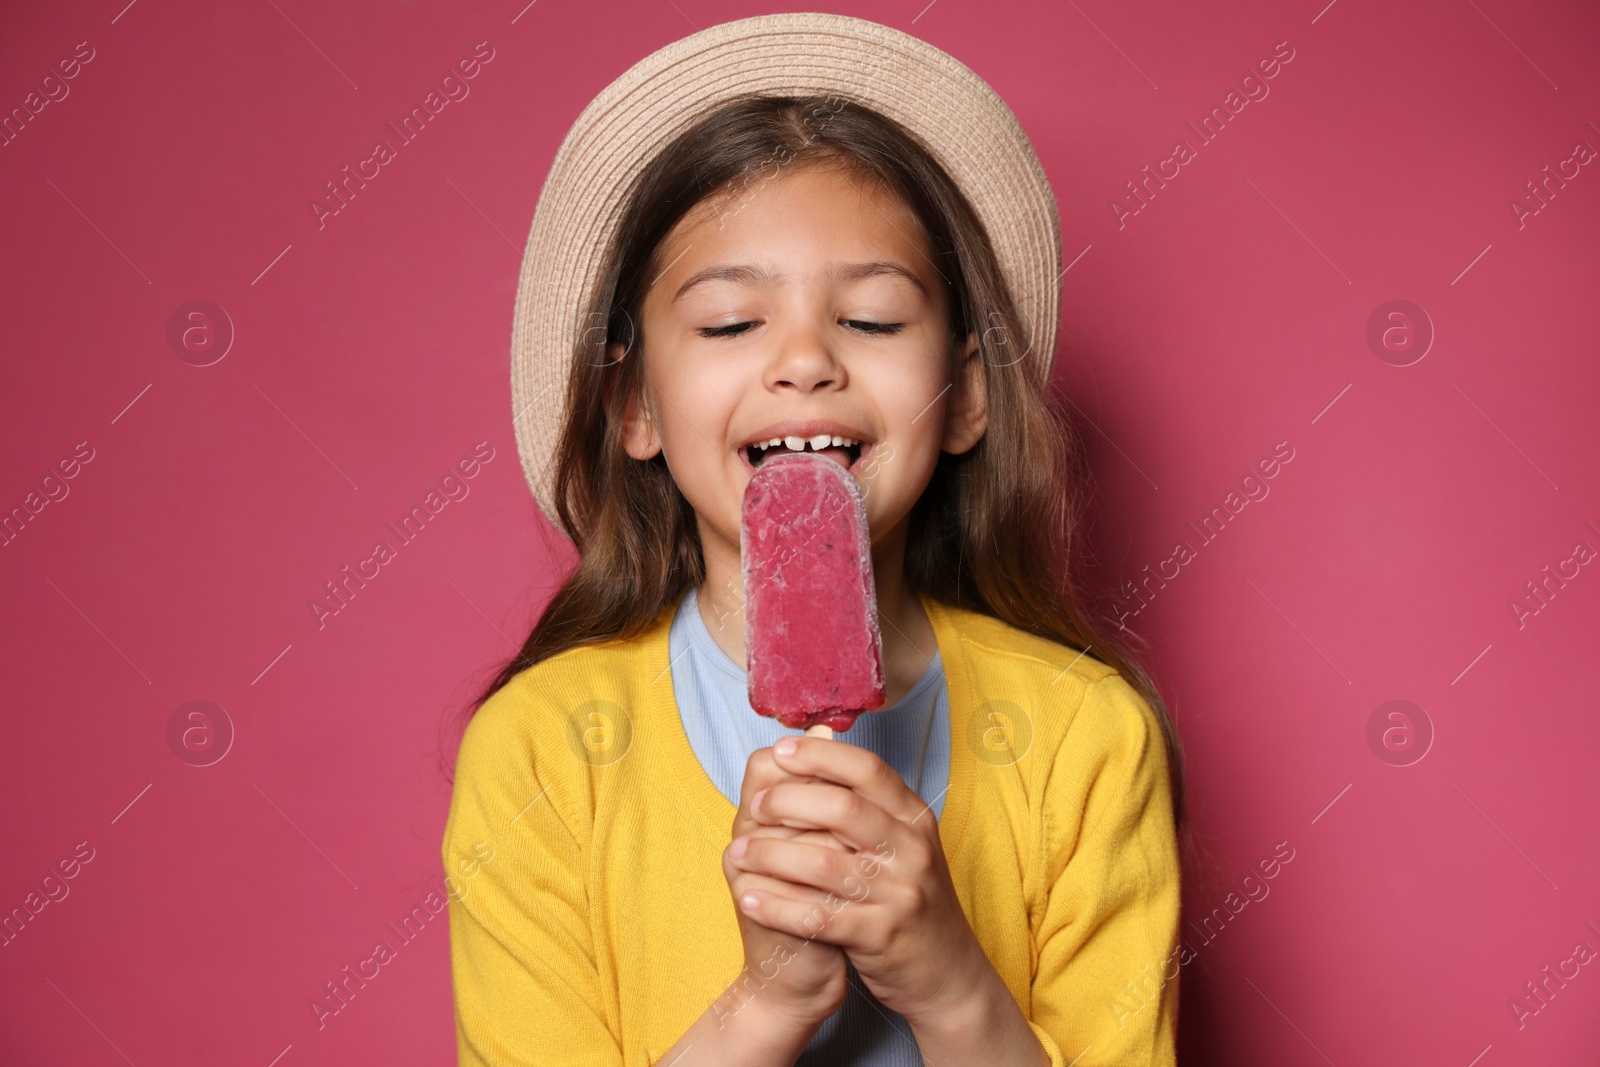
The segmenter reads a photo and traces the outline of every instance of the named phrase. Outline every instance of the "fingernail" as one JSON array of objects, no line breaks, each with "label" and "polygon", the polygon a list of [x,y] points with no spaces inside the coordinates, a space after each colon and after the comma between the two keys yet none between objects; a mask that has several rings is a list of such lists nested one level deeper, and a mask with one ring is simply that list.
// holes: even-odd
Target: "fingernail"
[{"label": "fingernail", "polygon": [[758,811],[761,799],[764,797],[768,790],[765,787],[752,797],[751,804],[752,812]]},{"label": "fingernail", "polygon": [[748,846],[748,837],[742,835],[733,839],[730,845],[729,852],[730,856],[736,859],[741,858],[747,850]]},{"label": "fingernail", "polygon": [[774,746],[774,750],[776,754],[784,756],[791,756],[795,753],[797,746],[797,742],[792,738],[782,738]]},{"label": "fingernail", "polygon": [[758,902],[757,897],[752,893],[747,893],[741,897],[740,904],[748,912],[752,912],[756,909]]}]

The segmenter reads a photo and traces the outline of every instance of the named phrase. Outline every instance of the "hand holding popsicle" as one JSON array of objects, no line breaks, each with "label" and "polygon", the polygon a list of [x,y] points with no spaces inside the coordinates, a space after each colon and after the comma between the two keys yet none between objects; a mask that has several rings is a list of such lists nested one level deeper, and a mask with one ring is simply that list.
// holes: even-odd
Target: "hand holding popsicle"
[{"label": "hand holding popsicle", "polygon": [[868,750],[836,741],[802,737],[782,739],[771,751],[776,766],[787,774],[749,800],[755,821],[761,828],[822,832],[846,845],[845,851],[805,839],[753,832],[732,865],[775,881],[777,889],[756,892],[757,905],[747,913],[760,924],[776,929],[815,928],[815,942],[842,947],[873,994],[886,1006],[901,1013],[918,1032],[919,1044],[945,1029],[980,1019],[1004,1018],[1014,1026],[1017,1009],[965,917],[950,874],[933,812],[890,766]]},{"label": "hand holding popsicle", "polygon": [[[723,854],[723,871],[733,898],[746,961],[730,1011],[749,1000],[759,1000],[767,1011],[812,1030],[837,1009],[847,993],[847,970],[843,952],[836,946],[812,939],[804,924],[789,928],[765,926],[753,919],[740,901],[746,893],[755,892],[760,896],[785,895],[788,899],[815,904],[825,899],[824,893],[743,869],[738,863],[744,852],[730,846]],[[782,840],[844,852],[844,846],[830,833],[759,824],[751,812],[752,799],[780,783],[802,784],[812,779],[798,777],[777,766],[770,747],[757,750],[749,759],[732,828],[733,841],[746,843],[755,838]]]}]

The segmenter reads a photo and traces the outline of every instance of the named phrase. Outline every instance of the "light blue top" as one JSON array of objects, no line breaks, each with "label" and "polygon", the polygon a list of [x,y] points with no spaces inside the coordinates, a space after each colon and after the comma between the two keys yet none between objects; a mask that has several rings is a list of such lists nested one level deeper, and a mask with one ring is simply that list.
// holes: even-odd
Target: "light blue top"
[{"label": "light blue top", "polygon": [[[674,694],[690,744],[704,772],[731,803],[738,805],[745,767],[752,752],[799,732],[754,711],[749,703],[746,672],[715,642],[698,608],[698,589],[691,589],[682,599],[669,630],[669,656]],[[948,783],[950,752],[949,702],[941,658],[937,652],[922,676],[901,700],[883,709],[861,714],[850,730],[835,738],[867,749],[891,765],[939,817]],[[908,1023],[874,998],[852,966],[849,974],[850,990],[841,1009],[823,1023],[796,1062],[796,1067],[827,1064],[842,1067],[921,1067],[923,1062]]]}]

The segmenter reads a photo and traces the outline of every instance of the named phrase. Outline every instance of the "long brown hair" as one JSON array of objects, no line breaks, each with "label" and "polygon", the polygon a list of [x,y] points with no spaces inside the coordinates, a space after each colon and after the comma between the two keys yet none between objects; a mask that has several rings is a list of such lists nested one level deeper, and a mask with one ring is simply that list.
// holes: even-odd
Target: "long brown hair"
[{"label": "long brown hair", "polygon": [[556,450],[555,504],[561,528],[577,548],[579,563],[551,599],[522,647],[464,712],[462,724],[518,673],[569,648],[637,635],[706,575],[694,512],[674,482],[662,454],[642,462],[629,458],[620,441],[625,400],[643,386],[639,358],[608,359],[607,344],[642,352],[642,305],[665,237],[688,211],[714,195],[732,201],[775,166],[841,165],[899,195],[920,222],[951,309],[952,369],[966,335],[977,332],[987,389],[988,426],[980,443],[961,455],[943,454],[911,517],[904,577],[914,589],[1091,655],[1116,669],[1156,713],[1167,748],[1175,821],[1184,824],[1182,750],[1165,703],[1145,671],[1094,611],[1080,581],[1089,477],[1083,442],[1052,396],[1040,362],[1011,339],[1027,337],[984,228],[957,185],[926,149],[898,123],[871,109],[837,97],[755,96],[729,101],[670,142],[635,179],[593,295],[587,321],[606,326],[581,333],[571,364],[563,429]]}]

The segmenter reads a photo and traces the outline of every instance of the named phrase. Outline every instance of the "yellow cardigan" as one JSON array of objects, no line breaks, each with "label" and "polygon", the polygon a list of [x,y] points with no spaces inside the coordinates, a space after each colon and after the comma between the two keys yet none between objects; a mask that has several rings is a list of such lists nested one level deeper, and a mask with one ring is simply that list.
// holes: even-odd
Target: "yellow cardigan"
[{"label": "yellow cardigan", "polygon": [[[673,604],[637,637],[568,650],[520,673],[477,711],[462,740],[442,850],[447,880],[459,1061],[463,1065],[539,1064],[566,1067],[653,1066],[740,973],[744,958],[720,858],[736,809],[703,771],[685,735],[674,696],[667,649]],[[1175,1061],[1180,875],[1162,733],[1147,703],[1107,664],[989,617],[923,598],[946,670],[952,735],[949,786],[938,831],[967,920],[1056,1067],[1172,1065]]]}]

